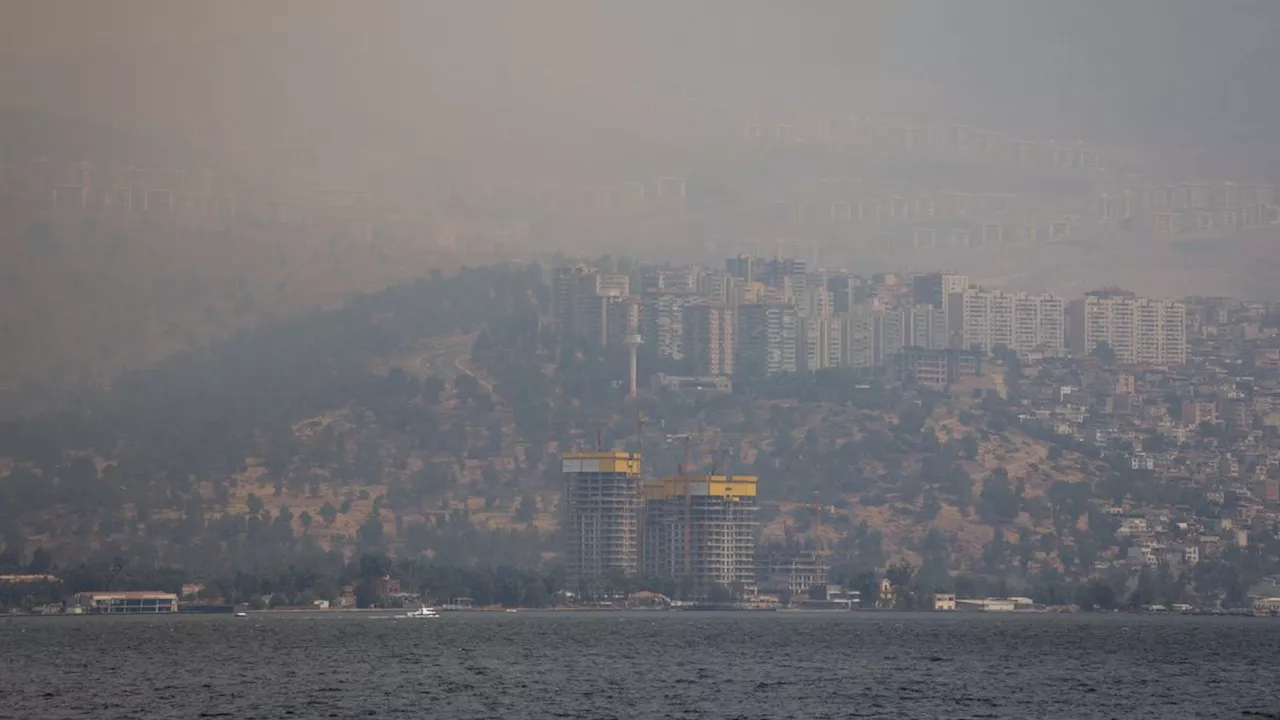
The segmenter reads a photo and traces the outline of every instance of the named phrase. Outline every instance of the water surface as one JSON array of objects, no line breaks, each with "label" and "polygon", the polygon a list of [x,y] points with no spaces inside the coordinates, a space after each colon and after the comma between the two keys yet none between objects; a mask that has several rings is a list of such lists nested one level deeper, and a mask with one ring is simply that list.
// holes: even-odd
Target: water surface
[{"label": "water surface", "polygon": [[272,720],[287,718],[816,718],[1230,718],[1280,716],[1280,621],[1248,618],[941,614],[544,613],[448,614],[440,620],[395,620],[352,614],[63,618],[0,619],[0,719],[226,718]]}]

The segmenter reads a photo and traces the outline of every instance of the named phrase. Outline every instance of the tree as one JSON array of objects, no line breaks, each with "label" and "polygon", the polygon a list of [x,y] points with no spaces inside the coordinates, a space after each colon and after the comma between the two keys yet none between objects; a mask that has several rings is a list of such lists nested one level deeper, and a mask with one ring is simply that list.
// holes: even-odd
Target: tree
[{"label": "tree", "polygon": [[925,424],[927,418],[923,409],[918,405],[913,403],[907,405],[900,411],[896,428],[896,432],[901,435],[914,437],[919,436]]},{"label": "tree", "polygon": [[707,597],[708,602],[712,603],[721,604],[732,603],[734,599],[732,592],[729,588],[723,585],[717,583],[712,585],[708,590]]},{"label": "tree", "polygon": [[313,523],[313,516],[307,511],[302,511],[299,516],[299,521],[305,533],[309,530]]},{"label": "tree", "polygon": [[320,509],[320,513],[323,520],[326,525],[331,525],[336,519],[339,513],[337,509],[330,503],[327,500]]},{"label": "tree", "polygon": [[949,492],[956,500],[959,507],[964,508],[968,507],[972,501],[973,481],[968,473],[962,466],[954,464],[948,474],[947,483]]},{"label": "tree", "polygon": [[33,553],[32,558],[27,567],[28,573],[35,574],[44,574],[50,572],[53,568],[53,559],[51,554],[42,547],[37,547]]},{"label": "tree", "polygon": [[529,523],[533,521],[536,511],[536,500],[534,496],[526,494],[520,501],[516,511],[516,521],[523,523]]},{"label": "tree", "polygon": [[1008,523],[1013,521],[1019,513],[1019,504],[1017,496],[1009,482],[1007,473],[1002,467],[998,467],[990,473],[984,481],[982,490],[979,497],[979,514],[988,522]]},{"label": "tree", "polygon": [[1090,355],[1096,358],[1105,366],[1110,366],[1115,364],[1116,360],[1116,354],[1113,348],[1106,342],[1098,342],[1094,350]]},{"label": "tree", "polygon": [[1118,607],[1116,591],[1111,585],[1100,580],[1091,580],[1087,585],[1077,587],[1077,598],[1076,603],[1085,611],[1111,611]]},{"label": "tree", "polygon": [[994,528],[992,540],[985,544],[983,548],[982,561],[985,567],[994,570],[998,570],[1004,568],[1008,560],[1009,550],[1003,531],[999,528]]},{"label": "tree", "polygon": [[264,510],[264,502],[255,493],[249,493],[246,499],[247,508],[250,515],[258,515]]},{"label": "tree", "polygon": [[922,520],[930,522],[935,518],[943,507],[932,489],[927,489],[924,491],[920,514]]},{"label": "tree", "polygon": [[357,532],[357,541],[359,549],[363,553],[377,552],[378,553],[385,552],[386,542],[383,525],[380,517],[372,514],[360,527]]}]

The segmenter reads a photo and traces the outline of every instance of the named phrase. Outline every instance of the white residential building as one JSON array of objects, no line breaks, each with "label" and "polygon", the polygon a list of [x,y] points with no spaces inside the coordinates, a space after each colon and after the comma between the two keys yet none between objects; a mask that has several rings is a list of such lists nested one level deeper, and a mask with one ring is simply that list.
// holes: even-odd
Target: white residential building
[{"label": "white residential building", "polygon": [[1081,354],[1093,353],[1103,342],[1112,349],[1118,362],[1158,365],[1180,365],[1185,363],[1187,354],[1186,307],[1181,302],[1140,297],[1120,292],[1097,292],[1072,302],[1069,309],[1070,341],[1072,350]]},{"label": "white residential building", "polygon": [[841,356],[842,365],[855,368],[865,368],[875,366],[875,336],[874,317],[868,308],[858,307],[849,313],[840,316],[842,345]]},{"label": "white residential building", "polygon": [[656,291],[645,294],[643,302],[642,329],[644,343],[655,351],[658,357],[682,360],[688,355],[685,346],[685,313],[687,308],[699,299],[696,294],[676,291]]},{"label": "white residential building", "polygon": [[1065,344],[1065,302],[1052,294],[1032,295],[977,288],[971,288],[962,295],[962,325],[965,348],[979,348],[988,355],[999,346],[1007,347],[1022,356],[1038,353],[1047,356],[1062,355]]},{"label": "white residential building", "polygon": [[697,303],[684,309],[684,316],[688,354],[692,357],[696,374],[712,376],[733,374],[735,361],[736,327],[735,311],[732,307],[720,302],[709,301]]},{"label": "white residential building", "polygon": [[843,365],[844,348],[843,337],[844,324],[843,319],[830,315],[802,319],[804,369],[812,371],[821,369],[838,367]]}]

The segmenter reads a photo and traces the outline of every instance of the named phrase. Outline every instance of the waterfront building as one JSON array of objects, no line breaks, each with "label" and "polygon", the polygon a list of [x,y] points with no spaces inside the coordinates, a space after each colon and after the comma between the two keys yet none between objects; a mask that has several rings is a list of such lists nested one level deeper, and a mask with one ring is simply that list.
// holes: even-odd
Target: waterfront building
[{"label": "waterfront building", "polygon": [[589,590],[597,588],[601,580],[611,574],[631,575],[637,572],[639,560],[638,529],[641,501],[641,459],[639,454],[624,452],[573,452],[562,455],[562,472],[565,484],[563,528],[568,588]]},{"label": "waterfront building", "polygon": [[713,587],[732,588],[747,594],[754,594],[756,573],[757,478],[753,476],[715,475],[668,476],[645,486],[642,569],[646,576],[673,579],[687,583],[697,597],[705,597]]}]

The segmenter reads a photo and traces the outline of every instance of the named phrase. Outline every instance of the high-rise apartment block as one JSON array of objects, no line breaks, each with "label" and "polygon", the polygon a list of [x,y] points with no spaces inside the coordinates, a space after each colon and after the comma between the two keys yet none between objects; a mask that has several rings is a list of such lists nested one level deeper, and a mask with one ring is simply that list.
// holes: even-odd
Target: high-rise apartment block
[{"label": "high-rise apartment block", "polygon": [[909,318],[905,326],[907,335],[906,346],[931,350],[940,350],[948,347],[948,323],[945,309],[928,304],[919,304],[905,310]]},{"label": "high-rise apartment block", "polygon": [[1062,355],[1065,344],[1065,305],[1062,299],[1050,294],[1032,295],[977,288],[971,288],[961,295],[964,347],[981,349],[987,355],[999,347],[1005,347],[1023,356],[1038,353],[1048,356]]},{"label": "high-rise apartment block", "polygon": [[1080,354],[1091,354],[1102,344],[1109,346],[1118,362],[1157,365],[1180,365],[1185,363],[1187,355],[1186,306],[1183,302],[1145,298],[1118,291],[1103,291],[1088,294],[1085,298],[1071,302],[1068,313],[1071,349]]},{"label": "high-rise apartment block", "polygon": [[699,298],[696,294],[682,291],[653,291],[645,294],[643,302],[642,319],[642,332],[644,343],[652,349],[658,357],[682,361],[688,354],[686,346],[686,325],[685,316],[687,308],[697,303]]},{"label": "high-rise apartment block", "polygon": [[624,274],[602,273],[599,269],[584,265],[556,268],[552,273],[552,305],[553,321],[559,330],[599,345],[621,342],[622,336],[638,322],[638,311],[629,301],[630,277]]},{"label": "high-rise apartment block", "polygon": [[873,344],[872,361],[874,365],[884,365],[894,355],[902,351],[907,345],[907,331],[909,320],[908,314],[901,309],[872,310]]},{"label": "high-rise apartment block", "polygon": [[755,533],[757,524],[756,477],[727,475],[689,475],[665,478],[645,486],[645,493],[641,567],[645,575],[688,582],[697,597],[706,597],[713,587],[735,588],[750,595],[755,590],[756,550]]},{"label": "high-rise apartment block", "polygon": [[961,296],[971,287],[967,276],[950,273],[929,273],[915,276],[912,280],[912,298],[915,305],[927,305],[941,311],[946,329],[946,347],[961,347],[963,343],[963,317]]},{"label": "high-rise apartment block", "polygon": [[703,297],[716,302],[724,303],[733,302],[736,277],[720,272],[705,272],[700,274],[697,280],[697,293]]},{"label": "high-rise apartment block", "polygon": [[844,366],[844,346],[843,337],[845,325],[842,319],[832,314],[801,318],[802,337],[801,341],[803,369],[811,371]]},{"label": "high-rise apartment block", "polygon": [[764,263],[759,279],[769,286],[781,289],[789,288],[791,293],[797,296],[803,293],[808,284],[808,278],[805,261],[796,259],[779,257]]},{"label": "high-rise apartment block", "polygon": [[725,303],[704,301],[685,308],[686,339],[695,368],[694,373],[701,375],[732,375],[734,371],[737,322],[734,309]]},{"label": "high-rise apartment block", "polygon": [[606,576],[614,573],[635,574],[639,567],[639,525],[642,501],[641,460],[638,454],[624,452],[590,452],[586,453],[567,453],[562,456],[562,469],[565,484],[563,530],[569,588],[589,588]]},{"label": "high-rise apartment block", "polygon": [[757,276],[759,269],[759,260],[752,255],[741,254],[734,258],[728,258],[725,262],[725,268],[728,275],[744,282],[755,282],[759,279]]},{"label": "high-rise apartment block", "polygon": [[801,315],[807,318],[831,316],[835,311],[832,293],[823,285],[814,285],[806,288],[804,292],[796,295],[797,306]]},{"label": "high-rise apartment block", "polygon": [[564,332],[573,332],[578,323],[579,309],[579,299],[585,296],[595,296],[598,291],[599,272],[594,268],[584,265],[554,268],[552,279],[552,308],[553,320],[557,328]]},{"label": "high-rise apartment block", "polygon": [[699,272],[697,268],[689,267],[672,269],[665,268],[650,270],[641,276],[641,289],[644,294],[661,291],[682,292],[697,292]]},{"label": "high-rise apartment block", "polygon": [[827,291],[831,293],[833,310],[838,313],[847,313],[852,312],[854,307],[863,301],[860,291],[864,289],[859,284],[861,278],[845,273],[828,274],[824,279]]},{"label": "high-rise apartment block", "polygon": [[912,292],[914,305],[925,304],[944,310],[948,308],[950,296],[963,293],[969,289],[969,280],[967,276],[941,272],[917,275],[912,278]]},{"label": "high-rise apartment block", "polygon": [[737,365],[744,370],[759,375],[798,371],[800,365],[800,351],[801,319],[794,305],[781,302],[754,303],[739,306],[740,326]]},{"label": "high-rise apartment block", "polygon": [[838,316],[841,326],[842,354],[842,365],[854,368],[867,368],[875,365],[875,325],[873,312],[867,307],[857,307],[850,313]]}]

